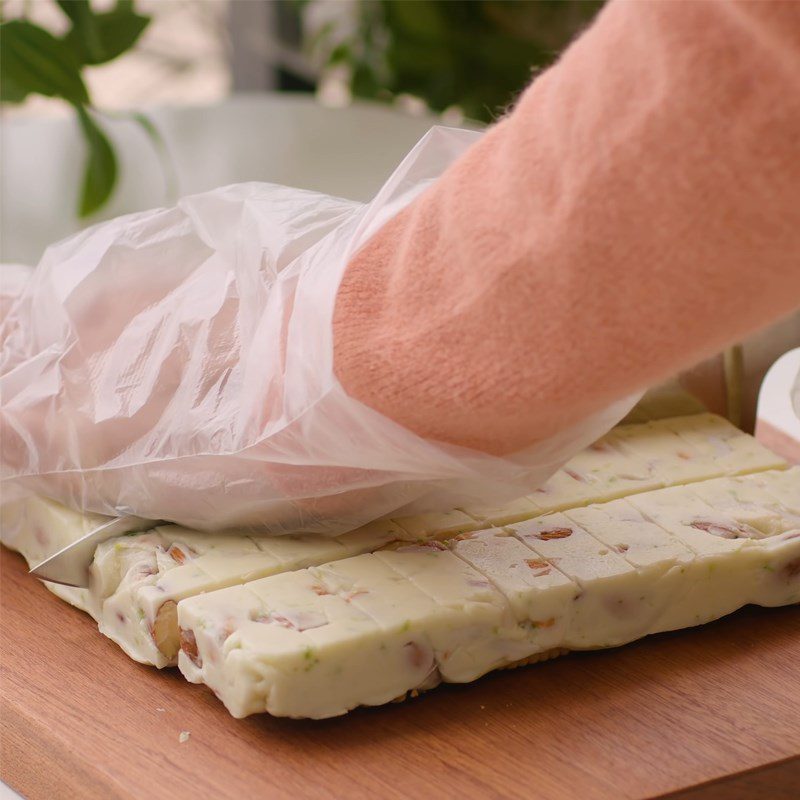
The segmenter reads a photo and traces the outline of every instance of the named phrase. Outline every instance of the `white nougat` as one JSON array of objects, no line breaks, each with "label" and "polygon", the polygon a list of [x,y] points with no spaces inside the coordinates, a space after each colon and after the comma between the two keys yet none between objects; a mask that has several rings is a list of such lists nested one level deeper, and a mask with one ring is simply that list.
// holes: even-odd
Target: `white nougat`
[{"label": "white nougat", "polygon": [[[580,527],[580,518],[571,514],[574,509],[639,494],[661,487],[695,481],[697,502],[724,507],[726,501],[720,492],[738,491],[739,521],[767,534],[795,527],[800,514],[800,491],[794,471],[770,472],[769,488],[760,487],[761,505],[747,501],[742,493],[752,484],[735,479],[712,477],[785,466],[782,460],[720,418],[709,414],[695,414],[674,419],[620,426],[572,459],[536,492],[498,508],[472,507],[375,522],[339,537],[293,535],[274,537],[228,533],[221,535],[201,533],[170,524],[146,533],[119,537],[98,547],[91,570],[92,584],[88,591],[48,585],[52,591],[95,616],[101,630],[134,659],[161,667],[175,664],[178,650],[177,604],[188,598],[272,575],[334,561],[380,549],[396,541],[441,539],[486,528],[523,522],[556,511],[566,511]],[[91,529],[102,518],[79,514],[46,500],[33,498],[21,504],[7,504],[3,511],[3,542],[23,551],[30,562],[41,559]],[[716,489],[718,481],[727,481],[725,490]]]},{"label": "white nougat", "polygon": [[466,682],[499,667],[556,650],[610,647],[654,633],[707,622],[749,603],[772,606],[800,602],[800,532],[789,517],[769,534],[744,521],[758,502],[781,515],[787,511],[769,492],[771,485],[784,486],[785,476],[777,471],[740,479],[724,478],[711,493],[743,486],[744,502],[717,509],[694,493],[693,486],[668,488],[498,528],[463,533],[445,544],[404,545],[183,600],[177,610],[184,643],[178,665],[190,681],[207,683],[236,717],[262,711],[281,716],[322,718],[342,714],[356,706],[379,704],[415,689],[430,688],[440,681]]},{"label": "white nougat", "polygon": [[94,587],[105,587],[102,592],[98,588],[100,629],[136,660],[161,667],[175,664],[178,647],[178,632],[174,608],[182,599],[268,576],[296,570],[380,548],[404,534],[398,526],[388,521],[379,521],[334,538],[315,535],[291,535],[280,537],[255,537],[233,534],[213,536],[168,525],[137,537],[104,543],[98,549],[92,569]]}]

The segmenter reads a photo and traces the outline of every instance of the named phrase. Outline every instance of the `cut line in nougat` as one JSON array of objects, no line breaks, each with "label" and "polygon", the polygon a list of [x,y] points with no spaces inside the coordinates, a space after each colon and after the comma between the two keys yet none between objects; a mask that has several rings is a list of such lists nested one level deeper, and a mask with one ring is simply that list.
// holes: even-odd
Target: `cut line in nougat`
[{"label": "cut line in nougat", "polygon": [[[208,684],[236,717],[264,711],[281,716],[321,718],[341,714],[360,705],[375,705],[444,682],[469,682],[491,670],[558,650],[613,647],[651,634],[709,622],[748,603],[773,606],[800,602],[800,528],[769,487],[787,483],[782,473],[771,472],[739,479],[724,478],[716,489],[741,481],[752,499],[720,509],[710,506],[688,486],[665,489],[526,521],[511,526],[464,533],[449,541],[407,545],[257,581],[184,600],[177,607],[182,641],[178,664],[189,681]],[[784,519],[765,531],[751,526],[754,503]],[[800,469],[790,470],[788,486],[800,479]]]}]

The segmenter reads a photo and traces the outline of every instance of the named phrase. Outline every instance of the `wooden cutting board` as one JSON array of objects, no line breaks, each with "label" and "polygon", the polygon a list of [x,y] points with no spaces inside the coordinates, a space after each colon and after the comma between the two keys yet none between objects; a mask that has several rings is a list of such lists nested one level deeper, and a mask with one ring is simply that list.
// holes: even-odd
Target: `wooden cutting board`
[{"label": "wooden cutting board", "polygon": [[[491,675],[470,686],[447,686],[407,703],[357,711],[345,717],[320,722],[271,719],[265,716],[234,721],[207,688],[187,684],[176,670],[160,671],[131,662],[113,643],[99,635],[91,619],[68,607],[27,576],[22,559],[3,550],[0,613],[2,778],[30,799],[199,798],[420,798],[540,798],[544,800],[579,800],[672,797],[688,800],[795,799],[800,795],[800,608],[748,609],[703,628],[653,637],[617,650],[575,654],[540,665]],[[181,731],[191,732],[188,741],[179,742]]]}]

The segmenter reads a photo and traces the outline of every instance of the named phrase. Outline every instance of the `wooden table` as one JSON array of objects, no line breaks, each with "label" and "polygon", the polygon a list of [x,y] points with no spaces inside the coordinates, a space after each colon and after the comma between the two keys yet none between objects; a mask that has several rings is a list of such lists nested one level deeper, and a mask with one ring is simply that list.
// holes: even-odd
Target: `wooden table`
[{"label": "wooden table", "polygon": [[[748,609],[704,628],[653,637],[617,650],[576,654],[537,666],[490,675],[472,686],[445,686],[418,699],[320,722],[271,719],[265,716],[234,721],[207,688],[190,685],[174,670],[159,671],[131,662],[113,643],[98,634],[91,619],[68,607],[27,576],[21,558],[3,550],[0,612],[2,778],[30,799],[112,798],[315,798],[530,798],[579,800],[669,797],[695,800],[796,799],[800,794],[800,608]],[[192,734],[181,744],[181,730]]]}]

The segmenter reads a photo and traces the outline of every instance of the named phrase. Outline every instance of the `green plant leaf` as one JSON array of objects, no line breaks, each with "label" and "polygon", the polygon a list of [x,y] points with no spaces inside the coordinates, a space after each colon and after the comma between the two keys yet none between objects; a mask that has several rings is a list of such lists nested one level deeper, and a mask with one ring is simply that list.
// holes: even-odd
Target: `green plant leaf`
[{"label": "green plant leaf", "polygon": [[0,98],[2,102],[13,103],[22,103],[30,93],[30,91],[15,81],[12,75],[9,74],[5,67],[0,68]]},{"label": "green plant leaf", "polygon": [[87,16],[91,16],[92,12],[90,7],[89,0],[57,0],[57,4],[69,19],[74,23],[79,22]]},{"label": "green plant leaf", "polygon": [[355,95],[381,99],[404,92],[423,99],[432,110],[440,111],[455,105],[472,118],[491,121],[506,109],[537,71],[551,64],[560,52],[602,6],[602,0],[414,0],[359,0],[355,5],[356,29],[337,29],[338,36],[327,37],[340,47],[323,42],[319,52],[329,67],[345,62],[351,69],[351,89]]},{"label": "green plant leaf", "polygon": [[0,99],[9,102],[19,102],[32,92],[52,97],[61,97],[76,105],[83,105],[90,101],[75,59],[67,45],[42,28],[24,20],[13,20],[0,25]]},{"label": "green plant leaf", "polygon": [[113,191],[117,178],[117,160],[111,143],[85,107],[77,105],[76,110],[87,147],[88,155],[85,168],[78,215],[83,218],[91,215],[105,204]]},{"label": "green plant leaf", "polygon": [[340,43],[331,52],[328,58],[329,65],[333,65],[350,62],[351,57],[351,48],[345,43]]},{"label": "green plant leaf", "polygon": [[76,42],[69,40],[69,34],[67,38],[67,42],[74,52],[79,56],[82,63],[96,63],[85,59],[83,55],[87,52],[93,58],[102,57],[103,48],[95,21],[96,17],[92,10],[88,0],[57,0],[59,6],[72,23],[72,31],[78,32],[77,36],[80,40],[80,48],[76,47]]},{"label": "green plant leaf", "polygon": [[445,4],[429,0],[419,0],[413,3],[409,3],[405,0],[384,0],[384,6],[387,17],[391,19],[393,28],[404,35],[438,43],[446,33]]},{"label": "green plant leaf", "polygon": [[[73,25],[64,40],[83,64],[97,65],[113,60],[132,47],[151,21],[150,17],[137,14],[134,10],[132,4],[120,3],[110,12],[95,14],[85,0],[61,0],[60,4],[72,21]],[[82,6],[86,10],[79,13],[73,6]]]}]

